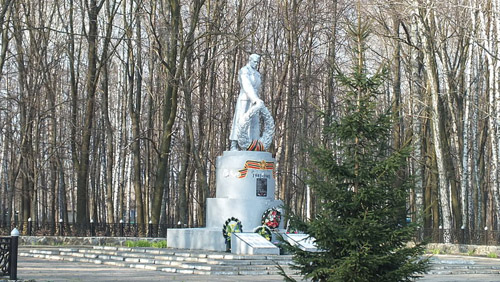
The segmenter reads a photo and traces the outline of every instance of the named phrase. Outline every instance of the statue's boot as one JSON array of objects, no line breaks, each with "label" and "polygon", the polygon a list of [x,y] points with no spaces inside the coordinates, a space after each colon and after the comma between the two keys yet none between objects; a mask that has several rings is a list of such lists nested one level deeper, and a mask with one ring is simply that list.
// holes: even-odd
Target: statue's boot
[{"label": "statue's boot", "polygon": [[238,142],[234,140],[231,140],[231,144],[230,151],[238,151]]}]

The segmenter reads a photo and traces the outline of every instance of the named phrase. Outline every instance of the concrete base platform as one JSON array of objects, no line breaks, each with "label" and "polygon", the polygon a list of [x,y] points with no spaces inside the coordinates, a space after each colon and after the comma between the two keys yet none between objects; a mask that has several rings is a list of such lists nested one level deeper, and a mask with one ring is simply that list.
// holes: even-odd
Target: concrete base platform
[{"label": "concrete base platform", "polygon": [[222,233],[222,225],[220,229],[214,228],[195,228],[173,229],[167,229],[167,245],[169,248],[192,249],[208,250],[217,251],[226,251],[226,247],[225,240]]}]

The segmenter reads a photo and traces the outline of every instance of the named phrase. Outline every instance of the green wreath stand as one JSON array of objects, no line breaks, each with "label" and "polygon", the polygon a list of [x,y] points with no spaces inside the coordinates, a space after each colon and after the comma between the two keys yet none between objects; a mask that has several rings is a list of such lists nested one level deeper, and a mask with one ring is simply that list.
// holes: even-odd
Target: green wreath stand
[{"label": "green wreath stand", "polygon": [[232,217],[227,219],[223,226],[222,232],[225,240],[226,246],[226,251],[230,251],[231,249],[231,234],[234,233],[239,233],[243,232],[243,230],[242,225],[240,220],[234,217]]},{"label": "green wreath stand", "polygon": [[266,240],[271,241],[272,237],[272,232],[270,228],[264,225],[260,226],[259,226],[254,229],[254,233],[256,233],[260,235],[266,239]]}]

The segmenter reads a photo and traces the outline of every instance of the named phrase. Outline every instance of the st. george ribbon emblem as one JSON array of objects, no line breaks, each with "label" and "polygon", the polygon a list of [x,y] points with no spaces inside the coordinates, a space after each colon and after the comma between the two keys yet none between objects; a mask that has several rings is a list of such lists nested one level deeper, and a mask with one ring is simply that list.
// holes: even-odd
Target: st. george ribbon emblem
[{"label": "st. george ribbon emblem", "polygon": [[241,174],[239,174],[238,178],[243,178],[247,177],[248,169],[263,170],[273,170],[273,178],[274,176],[274,162],[267,162],[264,160],[261,161],[247,160],[245,164],[243,169],[237,171]]}]

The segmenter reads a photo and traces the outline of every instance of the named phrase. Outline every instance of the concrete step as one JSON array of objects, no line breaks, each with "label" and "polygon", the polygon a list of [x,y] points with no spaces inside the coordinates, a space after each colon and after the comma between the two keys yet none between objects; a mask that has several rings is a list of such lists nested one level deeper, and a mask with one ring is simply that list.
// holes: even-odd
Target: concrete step
[{"label": "concrete step", "polygon": [[278,270],[275,265],[277,261],[287,270],[291,261],[291,256],[266,256],[236,255],[224,253],[208,252],[188,252],[185,250],[176,250],[168,249],[156,250],[141,248],[103,247],[95,247],[93,248],[20,248],[19,256],[27,256],[55,260],[90,263],[152,270],[188,274],[213,275],[259,275],[278,274]]},{"label": "concrete step", "polygon": [[446,265],[436,264],[432,264],[432,268],[435,269],[485,269],[500,270],[500,266],[479,265]]},{"label": "concrete step", "polygon": [[274,265],[278,263],[281,265],[288,265],[291,261],[291,256],[286,256],[282,257],[278,256],[254,256],[256,257],[248,256],[220,255],[208,255],[188,256],[164,255],[157,255],[142,253],[130,252],[102,251],[89,249],[75,249],[61,248],[57,250],[42,250],[34,249],[30,251],[31,253],[67,256],[95,259],[113,260],[131,262],[144,262],[162,264],[170,264],[170,262],[185,262],[204,263],[210,265]]},{"label": "concrete step", "polygon": [[429,270],[427,274],[444,275],[476,274],[500,274],[500,260],[488,258],[480,257],[472,257],[448,255],[435,255],[430,258],[431,264],[431,270]]},{"label": "concrete step", "polygon": [[[29,253],[20,253],[21,256],[28,256],[53,260],[55,260],[100,264],[121,267],[127,267],[134,268],[169,272],[174,273],[213,275],[262,275],[277,274],[278,270],[272,266],[251,265],[237,266],[232,266],[228,265],[222,266],[214,266],[194,264],[175,262],[176,261],[170,262],[169,267],[165,267],[165,264],[158,264],[156,260],[154,263],[147,262],[132,263],[127,261],[110,260],[95,258],[97,259],[90,258],[66,256],[62,255],[37,254]],[[288,269],[285,265],[284,269]]]},{"label": "concrete step", "polygon": [[427,272],[427,274],[438,275],[453,275],[472,274],[495,274],[500,274],[500,271],[496,270],[480,270],[470,269],[464,270],[457,269],[453,270],[431,270]]}]

